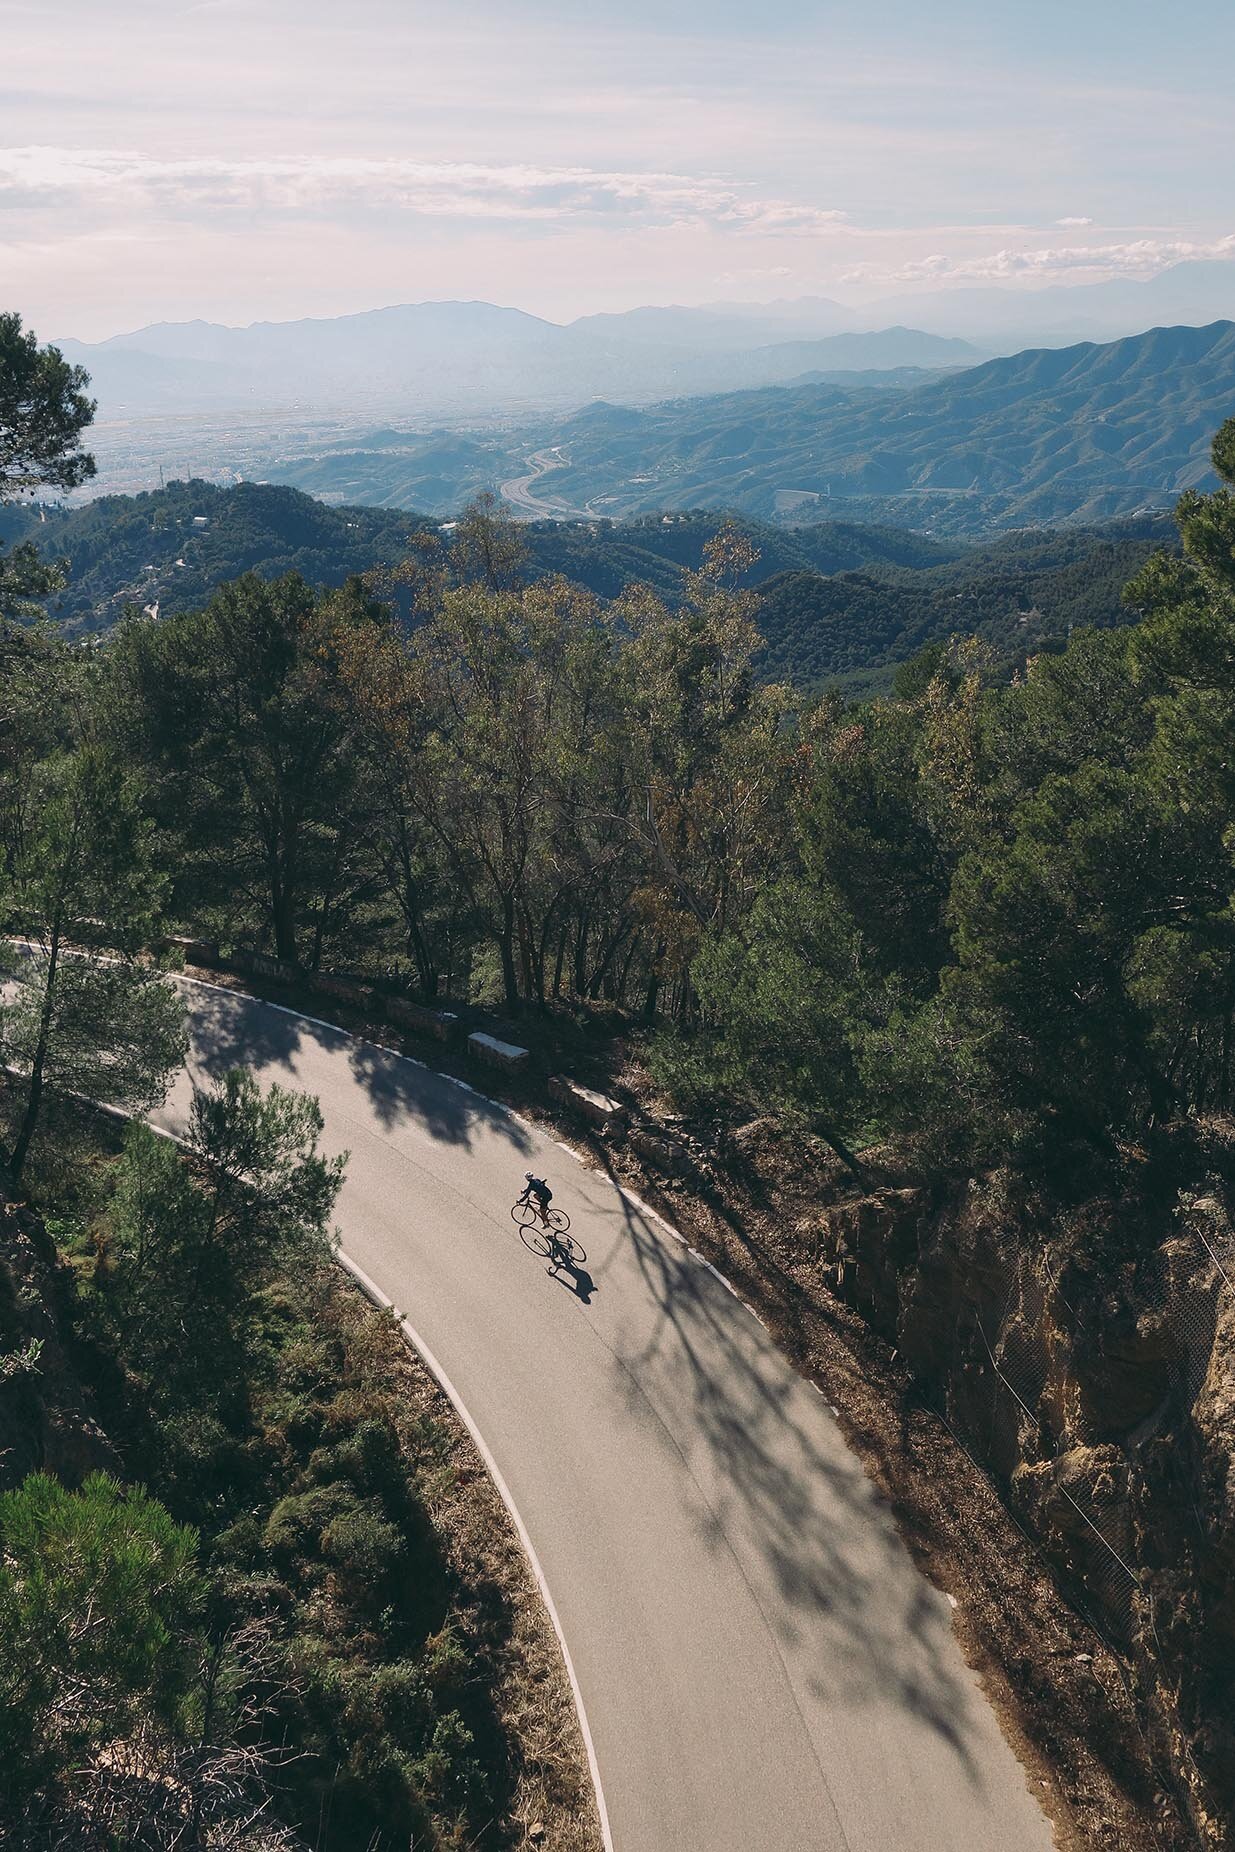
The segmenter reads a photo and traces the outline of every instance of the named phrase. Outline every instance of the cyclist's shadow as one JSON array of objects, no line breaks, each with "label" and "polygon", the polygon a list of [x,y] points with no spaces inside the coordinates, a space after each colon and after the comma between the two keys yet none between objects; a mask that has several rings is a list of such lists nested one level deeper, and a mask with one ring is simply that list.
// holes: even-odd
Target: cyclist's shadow
[{"label": "cyclist's shadow", "polygon": [[591,1275],[581,1266],[559,1250],[553,1256],[553,1265],[547,1269],[551,1278],[574,1294],[581,1304],[589,1305],[594,1294],[598,1290]]}]

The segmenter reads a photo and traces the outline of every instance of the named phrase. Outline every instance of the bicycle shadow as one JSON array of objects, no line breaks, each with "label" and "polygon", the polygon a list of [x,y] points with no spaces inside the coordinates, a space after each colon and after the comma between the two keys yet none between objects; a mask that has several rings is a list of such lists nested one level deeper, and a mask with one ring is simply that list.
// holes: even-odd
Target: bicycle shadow
[{"label": "bicycle shadow", "polygon": [[[595,1280],[585,1267],[586,1253],[578,1247],[578,1256],[571,1250],[577,1246],[572,1237],[559,1231],[542,1233],[537,1224],[522,1222],[520,1226],[521,1239],[530,1252],[550,1261],[546,1271],[553,1280],[570,1292],[584,1305],[590,1305],[598,1289]],[[562,1216],[562,1222],[568,1227],[568,1221]]]},{"label": "bicycle shadow", "polygon": [[584,1305],[589,1305],[598,1289],[590,1273],[570,1257],[555,1254],[553,1265],[548,1270],[550,1276],[555,1282],[568,1290]]}]

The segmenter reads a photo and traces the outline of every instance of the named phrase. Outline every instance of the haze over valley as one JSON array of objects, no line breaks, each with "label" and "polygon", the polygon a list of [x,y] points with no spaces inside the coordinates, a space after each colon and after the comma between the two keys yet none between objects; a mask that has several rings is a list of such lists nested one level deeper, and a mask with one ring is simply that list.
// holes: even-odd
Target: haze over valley
[{"label": "haze over valley", "polygon": [[[100,425],[100,472],[87,493],[145,488],[175,478],[278,480],[334,503],[370,504],[450,518],[479,491],[496,490],[523,519],[623,518],[647,512],[726,508],[787,525],[828,518],[901,524],[922,531],[978,536],[1029,524],[1095,520],[1166,508],[1183,488],[1213,484],[1208,438],[1235,393],[1235,321],[1155,329],[1108,343],[1034,349],[989,361],[958,363],[958,344],[897,330],[788,344],[794,370],[808,355],[834,364],[795,371],[789,383],[639,403],[605,399],[568,411],[440,423],[356,427],[354,416],[306,405],[298,411],[173,413]],[[288,358],[303,343],[356,356],[368,351],[351,324],[259,332],[291,376],[320,380],[317,360]],[[717,370],[740,374],[740,355],[721,350]],[[391,310],[392,325],[416,321],[420,312]],[[191,335],[200,352],[213,348],[211,332]]]},{"label": "haze over valley", "polygon": [[883,0],[879,9],[751,0],[475,0],[455,10],[401,0],[0,0],[0,1847],[36,1852],[1235,1852],[1235,7],[1142,0]]}]

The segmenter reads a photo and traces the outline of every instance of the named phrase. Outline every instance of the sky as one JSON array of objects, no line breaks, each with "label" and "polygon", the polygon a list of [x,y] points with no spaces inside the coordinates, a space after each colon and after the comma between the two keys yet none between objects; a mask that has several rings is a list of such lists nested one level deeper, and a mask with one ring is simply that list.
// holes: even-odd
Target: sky
[{"label": "sky", "polygon": [[768,0],[469,0],[465,6],[391,0],[0,0],[0,307],[17,307],[42,338],[97,339],[159,320],[247,321],[345,313],[405,301],[480,297],[559,320],[643,304],[831,295],[845,302],[988,282],[1016,288],[1149,275],[1182,257],[1235,257],[1235,5],[1199,0],[1183,12],[1151,0],[874,0],[867,4]]}]

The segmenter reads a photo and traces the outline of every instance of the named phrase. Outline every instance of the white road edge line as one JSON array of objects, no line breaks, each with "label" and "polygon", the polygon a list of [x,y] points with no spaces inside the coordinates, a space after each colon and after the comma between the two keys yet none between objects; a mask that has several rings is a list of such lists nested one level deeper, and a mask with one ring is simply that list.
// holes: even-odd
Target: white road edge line
[{"label": "white road edge line", "polygon": [[442,1365],[417,1330],[364,1271],[340,1248],[336,1256],[340,1264],[373,1303],[394,1313],[405,1338],[438,1383],[469,1434],[512,1521],[555,1632],[573,1696],[595,1796],[605,1852],[614,1851],[597,1758],[584,1703],[567,1640],[539,1557],[501,1470],[465,1404]]},{"label": "white road edge line", "polygon": [[[466,1429],[513,1524],[556,1636],[571,1689],[595,1796],[604,1852],[614,1852],[599,1767],[584,1701],[560,1618],[537,1552],[506,1481],[483,1436],[451,1379],[418,1331],[368,1275],[340,1246],[335,1251],[336,1261],[374,1305],[393,1314],[404,1337],[432,1375]],[[153,1133],[181,1146],[187,1142],[175,1132],[142,1120]],[[127,1122],[141,1117],[118,1107],[104,1104],[98,1108],[108,1115]],[[222,991],[229,987],[208,986]]]},{"label": "white road edge line", "polygon": [[[416,1331],[341,1248],[336,1257],[370,1298],[396,1315],[406,1338],[436,1379],[470,1435],[513,1522],[558,1639],[572,1692],[593,1783],[605,1852],[614,1852],[597,1760],[580,1688],[562,1626],[537,1553],[498,1466],[474,1421],[444,1370]],[[436,1076],[478,1099],[538,1136],[547,1136],[585,1169],[592,1169],[584,1155],[502,1101],[487,1096],[465,1080],[435,1068],[415,1056],[301,1011],[246,991],[173,971],[164,974],[173,982],[245,999],[321,1028],[348,1041],[379,1050]],[[729,1291],[766,1333],[767,1323],[723,1274],[690,1244],[682,1233],[639,1195],[611,1179],[618,1194],[671,1236]],[[136,1116],[115,1108],[104,1108],[122,1119]],[[151,1127],[179,1143],[175,1134]]]}]

